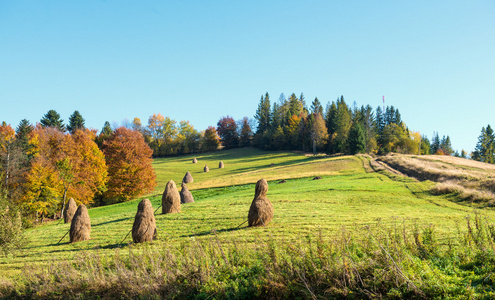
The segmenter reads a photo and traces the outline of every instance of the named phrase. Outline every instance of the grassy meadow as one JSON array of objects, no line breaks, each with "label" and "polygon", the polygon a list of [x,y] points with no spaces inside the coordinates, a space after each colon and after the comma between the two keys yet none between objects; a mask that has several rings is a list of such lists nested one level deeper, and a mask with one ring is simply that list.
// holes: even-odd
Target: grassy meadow
[{"label": "grassy meadow", "polygon": [[[139,200],[89,210],[92,225],[91,240],[70,245],[68,235],[59,242],[70,227],[59,220],[26,230],[26,245],[16,256],[0,257],[0,297],[50,298],[91,297],[114,298],[154,297],[239,298],[282,298],[303,297],[387,298],[402,297],[427,298],[459,297],[468,294],[475,298],[494,296],[495,267],[484,269],[476,265],[480,261],[495,262],[494,248],[495,236],[494,222],[495,212],[492,208],[477,209],[452,201],[455,194],[435,195],[430,192],[435,183],[417,180],[383,171],[374,172],[367,156],[317,157],[287,152],[269,152],[246,148],[188,156],[154,159],[158,185],[154,193],[147,196],[155,209],[159,207],[163,190],[167,181],[173,179],[178,186],[187,171],[191,172],[195,182],[188,184],[196,202],[183,205],[181,213],[162,215],[160,209],[156,212],[157,238],[153,243],[133,245],[130,233]],[[274,219],[267,227],[249,228],[245,222],[254,193],[255,182],[264,177],[269,183],[268,198],[274,206]],[[223,161],[226,168],[218,169],[218,161]],[[202,171],[206,163],[210,169],[208,173]],[[193,157],[197,157],[198,163],[192,164]],[[480,252],[489,256],[480,258]]]}]

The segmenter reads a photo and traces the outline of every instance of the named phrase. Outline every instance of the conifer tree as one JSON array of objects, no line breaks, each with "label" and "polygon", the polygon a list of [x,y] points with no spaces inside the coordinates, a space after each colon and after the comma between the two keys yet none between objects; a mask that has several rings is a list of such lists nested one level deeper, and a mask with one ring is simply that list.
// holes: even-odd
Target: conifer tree
[{"label": "conifer tree", "polygon": [[495,161],[495,135],[493,130],[490,125],[487,125],[486,129],[483,127],[480,135],[478,139],[478,142],[472,156],[473,159],[479,161],[493,164]]},{"label": "conifer tree", "polygon": [[348,148],[349,153],[353,155],[359,153],[364,153],[366,150],[366,144],[365,133],[363,128],[361,124],[357,122],[355,122],[351,127],[349,133],[347,150]]},{"label": "conifer tree", "polygon": [[271,108],[269,96],[268,91],[263,98],[263,95],[262,95],[256,112],[254,118],[258,121],[257,134],[261,134],[270,127],[271,119],[271,114],[270,112]]},{"label": "conifer tree", "polygon": [[78,129],[84,129],[85,127],[84,125],[85,121],[81,114],[80,114],[78,110],[76,110],[69,118],[69,123],[67,127],[68,131],[72,134]]},{"label": "conifer tree", "polygon": [[309,111],[313,114],[317,114],[317,113],[323,116],[323,108],[318,98],[316,97],[312,103],[311,107],[311,111]]},{"label": "conifer tree", "polygon": [[59,114],[54,110],[50,110],[41,118],[40,123],[44,128],[47,127],[53,127],[58,129],[62,131],[65,131],[65,127],[63,123],[63,120],[61,119]]}]

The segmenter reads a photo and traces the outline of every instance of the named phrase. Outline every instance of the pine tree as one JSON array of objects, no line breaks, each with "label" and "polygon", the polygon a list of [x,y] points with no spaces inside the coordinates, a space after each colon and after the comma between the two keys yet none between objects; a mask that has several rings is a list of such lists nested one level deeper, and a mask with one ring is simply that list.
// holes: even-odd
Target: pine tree
[{"label": "pine tree", "polygon": [[33,127],[28,120],[24,119],[22,120],[21,120],[17,128],[16,129],[16,136],[15,134],[16,139],[23,148],[25,150],[26,150],[29,143],[29,134],[33,131]]},{"label": "pine tree", "polygon": [[454,151],[453,151],[451,143],[450,138],[449,136],[443,136],[443,137],[440,143],[440,147],[445,155],[452,155]]},{"label": "pine tree", "polygon": [[359,123],[355,122],[351,127],[349,133],[348,139],[347,141],[348,143],[347,148],[349,153],[353,155],[359,153],[364,153],[366,150],[366,143],[365,134],[362,125]]},{"label": "pine tree", "polygon": [[269,96],[268,91],[263,98],[263,95],[262,95],[256,112],[254,118],[258,121],[257,134],[261,134],[270,127],[271,121],[271,114],[270,112],[271,108]]},{"label": "pine tree", "polygon": [[483,127],[480,135],[474,152],[473,153],[472,158],[479,161],[493,164],[495,161],[495,137],[494,132],[490,125],[485,128]]},{"label": "pine tree", "polygon": [[317,114],[323,115],[323,108],[320,102],[317,97],[316,97],[312,103],[311,107],[311,111],[309,111],[313,114]]},{"label": "pine tree", "polygon": [[47,127],[54,127],[62,131],[65,131],[65,127],[61,118],[60,120],[60,115],[54,110],[49,110],[43,117],[40,121],[40,123],[44,128]]},{"label": "pine tree", "polygon": [[85,127],[84,125],[85,121],[81,114],[80,114],[78,110],[76,110],[69,118],[69,123],[67,127],[68,131],[72,134],[78,129],[84,129]]},{"label": "pine tree", "polygon": [[433,135],[431,144],[430,149],[430,154],[435,154],[440,148],[440,141],[439,137],[438,132],[434,132]]}]

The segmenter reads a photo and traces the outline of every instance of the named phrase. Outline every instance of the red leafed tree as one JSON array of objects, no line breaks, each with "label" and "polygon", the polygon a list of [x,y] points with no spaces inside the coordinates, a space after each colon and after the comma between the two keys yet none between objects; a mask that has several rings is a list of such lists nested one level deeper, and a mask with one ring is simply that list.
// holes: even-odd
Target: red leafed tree
[{"label": "red leafed tree", "polygon": [[109,179],[107,185],[108,190],[105,193],[106,202],[111,203],[122,202],[127,201],[148,192],[153,191],[156,185],[156,176],[152,166],[152,150],[146,143],[142,134],[137,131],[123,127],[120,127],[115,130],[110,138],[104,142],[103,152],[106,158]]},{"label": "red leafed tree", "polygon": [[217,124],[217,132],[223,142],[224,148],[228,149],[237,147],[239,143],[239,138],[237,130],[237,124],[233,118],[229,116],[227,116],[220,119]]}]

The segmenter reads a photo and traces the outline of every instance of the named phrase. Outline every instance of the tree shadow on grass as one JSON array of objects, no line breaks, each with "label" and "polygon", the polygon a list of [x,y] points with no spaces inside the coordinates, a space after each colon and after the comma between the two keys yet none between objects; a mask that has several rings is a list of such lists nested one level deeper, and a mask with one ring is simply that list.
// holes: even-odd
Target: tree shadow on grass
[{"label": "tree shadow on grass", "polygon": [[123,218],[109,221],[100,223],[93,225],[91,226],[94,227],[95,227],[108,224],[113,223],[124,221],[131,219],[133,219],[133,217],[126,217],[128,218]]},{"label": "tree shadow on grass", "polygon": [[188,235],[184,235],[180,236],[181,238],[184,237],[191,237],[206,236],[212,234],[214,235],[218,233],[225,232],[231,232],[240,230],[248,228],[248,226],[245,226],[241,227],[236,227],[224,229],[217,230],[215,229],[208,231],[201,232]]}]

